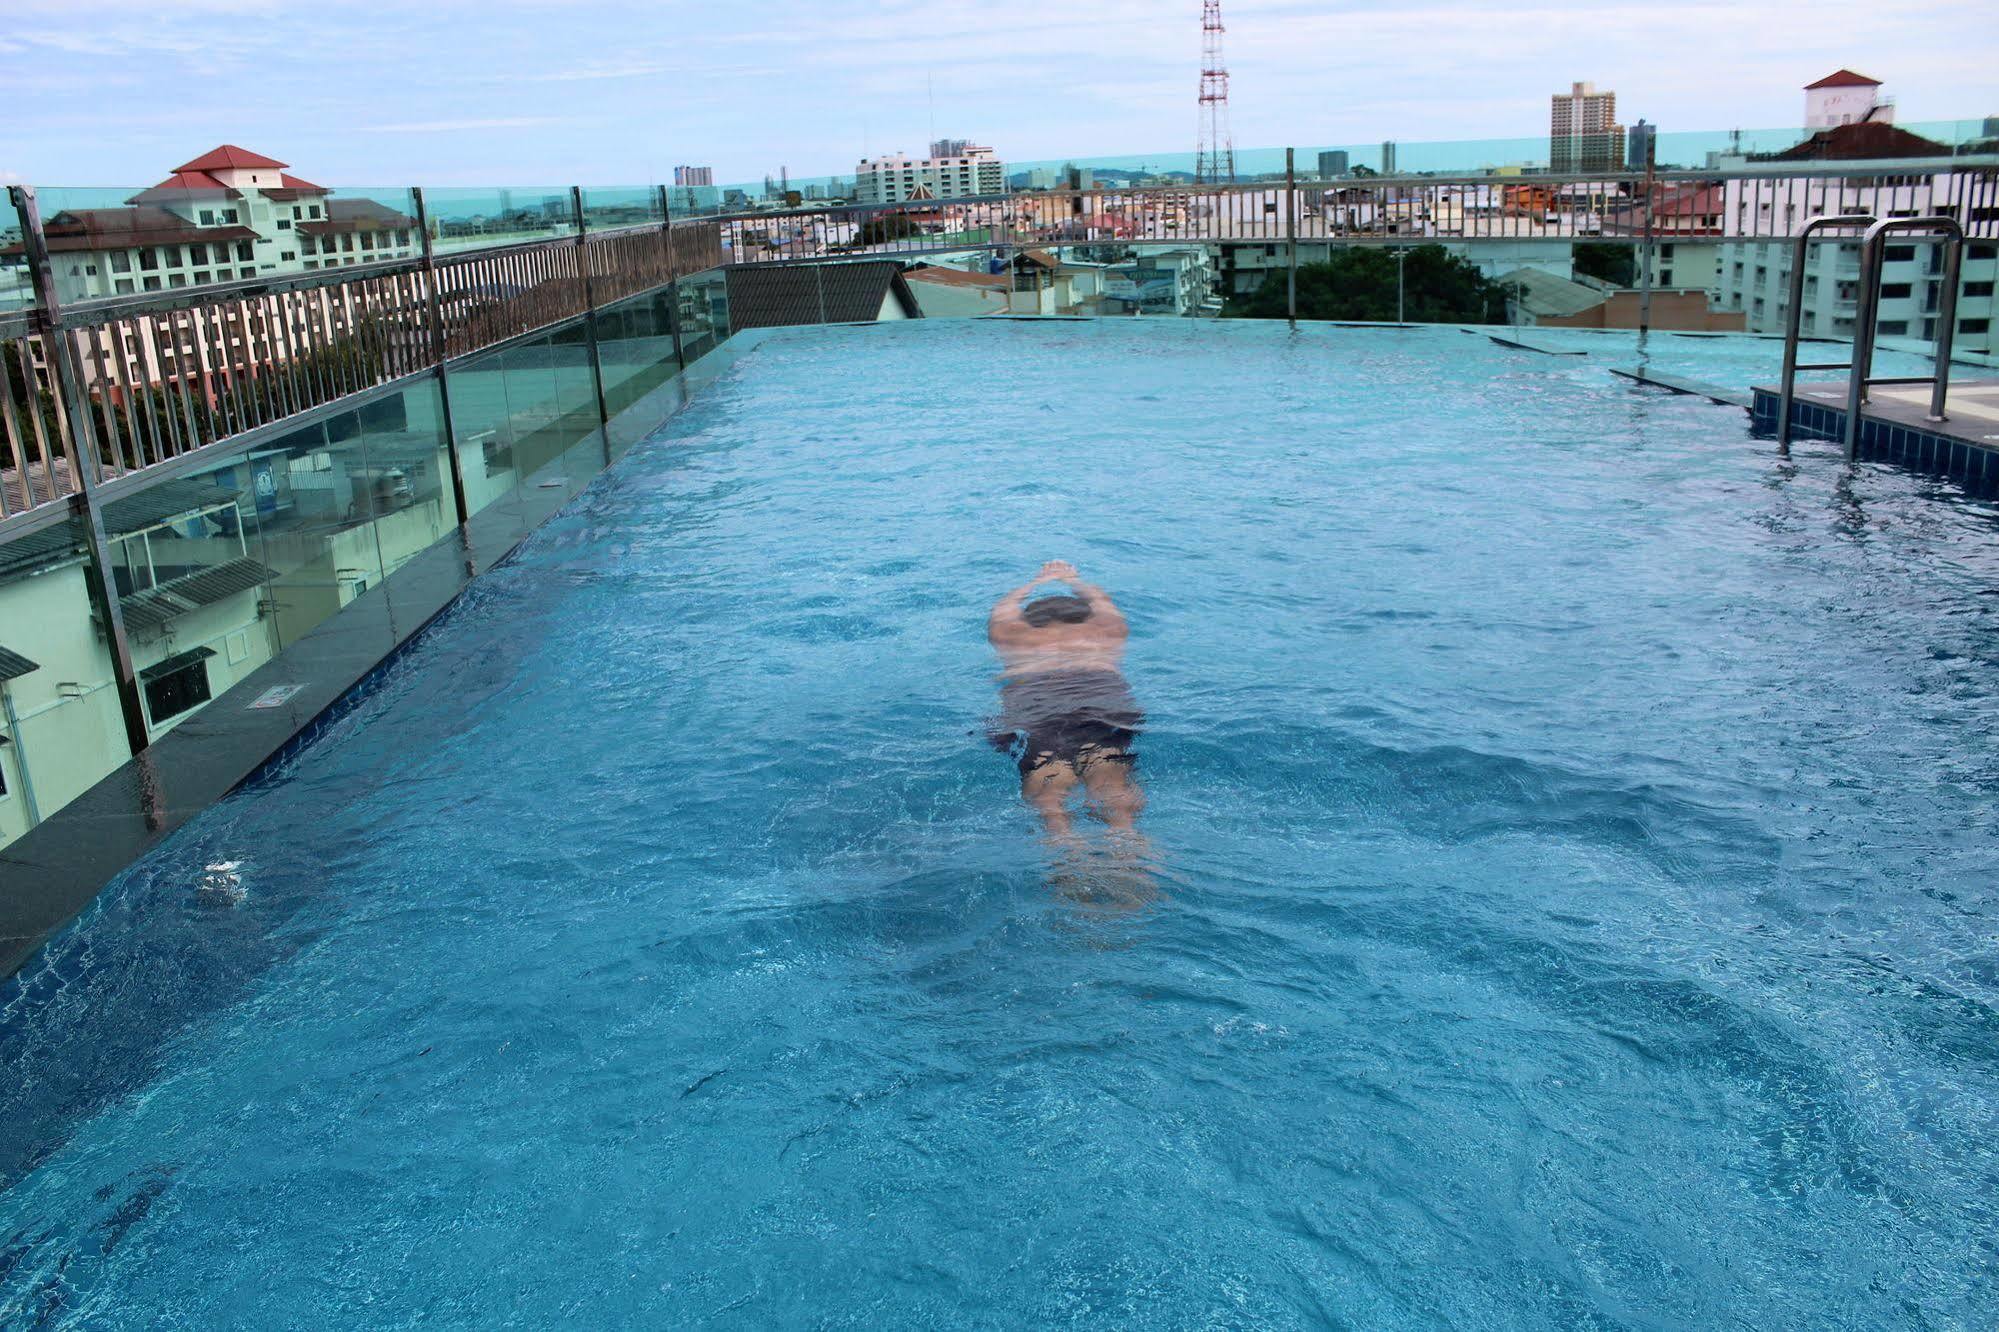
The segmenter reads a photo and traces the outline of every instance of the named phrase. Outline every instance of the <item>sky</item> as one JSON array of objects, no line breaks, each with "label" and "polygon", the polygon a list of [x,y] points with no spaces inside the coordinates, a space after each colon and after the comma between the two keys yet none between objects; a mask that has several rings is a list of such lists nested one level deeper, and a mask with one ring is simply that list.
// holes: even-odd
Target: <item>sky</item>
[{"label": "sky", "polygon": [[[594,0],[404,0],[360,5],[332,0],[0,0],[0,180],[62,186],[149,184],[213,145],[230,141],[288,162],[296,174],[328,186],[643,184],[667,179],[678,162],[714,166],[717,182],[849,172],[862,154],[924,150],[933,133],[990,144],[1008,161],[1192,152],[1201,39],[1199,0],[886,0],[882,3],[599,3]],[[1466,0],[1224,0],[1234,141],[1241,147],[1546,136],[1549,94],[1582,79],[1616,92],[1623,122],[1645,117],[1666,130],[1788,126],[1802,119],[1801,85],[1845,65],[1885,81],[1903,122],[1999,115],[1999,30],[1990,2],[1636,3],[1471,3]]]}]

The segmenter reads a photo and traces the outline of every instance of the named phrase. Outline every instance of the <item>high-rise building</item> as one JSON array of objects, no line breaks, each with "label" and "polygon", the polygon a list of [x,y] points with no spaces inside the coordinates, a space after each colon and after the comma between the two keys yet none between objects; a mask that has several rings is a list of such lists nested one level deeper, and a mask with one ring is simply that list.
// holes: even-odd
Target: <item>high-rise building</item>
[{"label": "high-rise building", "polygon": [[1656,148],[1656,127],[1642,119],[1629,129],[1626,142],[1625,161],[1630,170],[1636,171],[1643,170],[1652,159]]},{"label": "high-rise building", "polygon": [[968,139],[941,139],[932,141],[929,146],[929,156],[933,160],[965,156],[975,148]]},{"label": "high-rise building", "polygon": [[[854,201],[863,204],[895,203],[911,199],[946,199],[1005,193],[1005,165],[988,147],[964,143],[964,153],[914,160],[901,153],[862,161],[857,166]],[[959,141],[940,141],[932,147],[951,146]]]},{"label": "high-rise building", "polygon": [[713,172],[712,167],[681,165],[674,168],[674,184],[681,187],[706,186],[713,186]]},{"label": "high-rise building", "polygon": [[1397,173],[1397,159],[1396,144],[1392,141],[1385,141],[1381,147],[1381,174],[1391,176]]},{"label": "high-rise building", "polygon": [[1331,179],[1346,176],[1350,171],[1349,154],[1343,150],[1331,150],[1318,153],[1318,179]]},{"label": "high-rise building", "polygon": [[1570,93],[1551,96],[1550,165],[1555,172],[1594,172],[1622,170],[1624,163],[1624,128],[1616,122],[1615,92],[1597,92],[1591,83],[1575,82]]}]

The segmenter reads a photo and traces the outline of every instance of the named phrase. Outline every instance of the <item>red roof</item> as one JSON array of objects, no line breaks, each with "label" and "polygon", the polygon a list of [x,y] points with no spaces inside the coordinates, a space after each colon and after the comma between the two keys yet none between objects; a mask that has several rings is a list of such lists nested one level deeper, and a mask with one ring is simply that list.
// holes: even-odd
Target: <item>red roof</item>
[{"label": "red roof", "polygon": [[1842,68],[1834,73],[1805,86],[1805,91],[1831,87],[1881,87],[1880,81],[1857,73],[1849,69]]},{"label": "red roof", "polygon": [[296,177],[286,172],[281,172],[280,183],[281,187],[292,190],[306,192],[327,193],[326,189]]},{"label": "red roof", "polygon": [[176,172],[201,172],[232,169],[281,168],[288,164],[249,151],[238,146],[225,144],[177,168]]},{"label": "red roof", "polygon": [[1820,130],[1794,147],[1778,153],[1758,155],[1755,160],[1869,160],[1920,157],[1949,157],[1952,151],[1949,145],[1917,135],[1886,122],[1857,122]]},{"label": "red roof", "polygon": [[206,172],[182,170],[125,201],[130,204],[139,204],[157,202],[177,196],[199,193],[233,197],[240,197],[235,190],[225,186]]}]

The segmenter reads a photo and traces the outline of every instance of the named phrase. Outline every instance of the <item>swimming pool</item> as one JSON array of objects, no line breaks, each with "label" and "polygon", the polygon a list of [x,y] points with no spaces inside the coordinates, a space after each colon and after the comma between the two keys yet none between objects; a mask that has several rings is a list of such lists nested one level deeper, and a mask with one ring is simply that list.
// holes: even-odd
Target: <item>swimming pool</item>
[{"label": "swimming pool", "polygon": [[[1464,332],[1132,321],[809,330],[775,335],[484,580],[300,754],[182,830],[0,993],[0,1323],[94,1326],[464,1322],[1481,1326],[1991,1324],[1998,1052],[1994,519],[1935,480],[1750,440],[1742,411],[1626,384],[1591,358],[1534,356]],[[997,697],[985,612],[1047,558],[1071,558],[1126,609],[1147,852],[1051,853],[986,731]]]}]

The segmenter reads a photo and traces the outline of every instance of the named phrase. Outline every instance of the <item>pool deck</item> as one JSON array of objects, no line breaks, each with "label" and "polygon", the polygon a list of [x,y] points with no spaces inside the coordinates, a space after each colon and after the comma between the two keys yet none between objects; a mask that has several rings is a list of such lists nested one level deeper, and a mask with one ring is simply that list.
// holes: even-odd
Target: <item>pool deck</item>
[{"label": "pool deck", "polygon": [[[1892,462],[1955,480],[1973,494],[1983,496],[1999,493],[1999,379],[1952,380],[1943,421],[1927,420],[1930,392],[1925,385],[1892,385],[1874,390],[1863,408],[1858,457],[1868,460]],[[1843,381],[1799,385],[1792,406],[1793,438],[1844,440],[1847,386]],[[1780,394],[1775,386],[1758,386],[1753,389],[1752,421],[1760,430],[1775,431]]]}]

